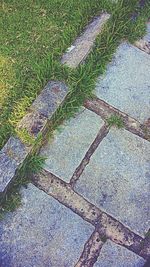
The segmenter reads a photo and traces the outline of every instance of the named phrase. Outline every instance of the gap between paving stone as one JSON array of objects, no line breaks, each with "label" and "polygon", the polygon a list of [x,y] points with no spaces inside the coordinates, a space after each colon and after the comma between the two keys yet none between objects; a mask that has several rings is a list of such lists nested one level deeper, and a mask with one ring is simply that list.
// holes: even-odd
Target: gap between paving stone
[{"label": "gap between paving stone", "polygon": [[33,184],[35,184],[38,188],[42,190],[49,195],[54,197],[57,200],[64,205],[69,208],[80,216],[86,221],[90,223],[95,226],[100,235],[110,239],[114,242],[123,246],[137,254],[147,260],[150,255],[150,244],[147,244],[144,239],[140,236],[136,234],[114,218],[106,213],[102,211],[94,205],[92,204],[83,197],[74,191],[72,189],[70,185],[54,175],[44,170],[38,174],[34,175],[33,180]]},{"label": "gap between paving stone", "polygon": [[110,17],[111,16],[107,13],[102,13],[102,14],[94,19],[87,27],[82,35],[76,39],[76,40],[70,48],[68,48],[68,52],[63,55],[61,61],[62,64],[66,64],[68,67],[75,68],[81,63],[83,62],[86,57],[87,57],[93,46],[95,40],[97,36],[102,30],[104,25]]},{"label": "gap between paving stone", "polygon": [[[33,103],[30,109],[28,114],[22,119],[17,128],[20,131],[25,129],[31,137],[32,137],[35,141],[39,133],[45,135],[51,119],[60,104],[62,104],[68,92],[68,89],[64,83],[55,81],[50,81],[44,88],[41,93]],[[10,137],[8,141],[5,145],[0,152],[0,202],[2,201],[6,193],[9,186],[16,176],[18,171],[21,167],[24,161],[28,155],[32,153],[35,144],[27,144],[22,141],[17,137]]]},{"label": "gap between paving stone", "polygon": [[150,141],[150,127],[147,127],[146,122],[143,124],[142,124],[138,121],[127,114],[114,107],[103,100],[98,98],[99,97],[95,97],[92,99],[87,99],[84,104],[85,107],[100,116],[103,120],[107,121],[107,119],[113,115],[121,117],[124,123],[124,125],[125,129],[136,135],[137,135],[142,138],[148,140],[146,141]]},{"label": "gap between paving stone", "polygon": [[98,231],[96,230],[95,230],[90,237],[86,243],[84,247],[84,249],[80,258],[76,265],[73,267],[92,267],[94,265],[98,258],[103,245],[105,244],[105,241],[102,240],[100,235]]},{"label": "gap between paving stone", "polygon": [[81,175],[85,168],[88,164],[90,160],[91,157],[96,150],[99,145],[103,139],[108,134],[109,130],[109,126],[105,123],[100,129],[95,139],[86,153],[84,157],[78,167],[77,167],[70,180],[70,184],[73,188],[75,184]]}]

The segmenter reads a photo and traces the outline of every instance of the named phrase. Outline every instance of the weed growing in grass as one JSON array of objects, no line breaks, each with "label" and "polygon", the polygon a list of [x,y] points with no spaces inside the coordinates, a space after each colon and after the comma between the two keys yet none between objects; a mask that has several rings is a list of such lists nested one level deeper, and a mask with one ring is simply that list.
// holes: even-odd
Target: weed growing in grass
[{"label": "weed growing in grass", "polygon": [[115,126],[118,128],[123,128],[124,127],[124,123],[121,117],[120,116],[112,115],[111,117],[107,119],[107,122],[110,127]]}]

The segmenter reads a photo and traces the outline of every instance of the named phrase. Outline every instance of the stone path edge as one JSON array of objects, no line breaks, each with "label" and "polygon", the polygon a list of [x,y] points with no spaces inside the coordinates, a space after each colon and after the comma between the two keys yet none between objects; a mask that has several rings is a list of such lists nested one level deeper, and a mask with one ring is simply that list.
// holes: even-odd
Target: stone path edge
[{"label": "stone path edge", "polygon": [[64,83],[57,81],[49,81],[40,94],[33,103],[27,113],[20,122],[17,127],[18,131],[24,130],[32,137],[35,142],[31,143],[31,144],[23,142],[18,136],[15,137],[11,136],[0,152],[0,203],[2,202],[7,191],[13,181],[17,176],[18,172],[23,164],[24,160],[30,155],[34,152],[39,149],[42,142],[38,146],[38,141],[39,133],[42,137],[43,140],[47,133],[52,118],[56,111],[63,103],[67,95],[68,91],[68,87]]}]

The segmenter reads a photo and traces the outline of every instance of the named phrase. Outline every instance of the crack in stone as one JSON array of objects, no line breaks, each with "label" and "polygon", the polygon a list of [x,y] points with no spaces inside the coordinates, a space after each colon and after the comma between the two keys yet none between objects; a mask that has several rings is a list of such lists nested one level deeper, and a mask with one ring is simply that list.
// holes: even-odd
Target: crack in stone
[{"label": "crack in stone", "polygon": [[88,240],[85,244],[84,249],[82,253],[80,258],[75,266],[76,267],[93,267],[98,258],[100,254],[101,249],[104,244],[107,241],[102,239],[98,231],[96,229],[92,234]]},{"label": "crack in stone", "polygon": [[150,255],[150,251],[149,246],[144,240],[144,238],[138,235],[125,226],[120,222],[91,203],[72,189],[70,185],[46,170],[42,170],[41,172],[33,176],[33,184],[43,191],[49,195],[53,197],[62,204],[80,216],[81,218],[95,226],[100,235],[130,250],[147,260]]},{"label": "crack in stone", "polygon": [[92,156],[98,147],[101,142],[108,133],[109,131],[109,127],[106,122],[100,129],[95,139],[86,153],[84,157],[79,165],[76,169],[71,178],[70,183],[70,184],[72,187],[73,188],[75,184],[83,172],[86,166],[89,164],[91,156]]},{"label": "crack in stone", "polygon": [[109,117],[113,115],[121,117],[124,123],[124,128],[129,131],[136,135],[137,135],[142,138],[148,140],[146,141],[150,141],[150,129],[147,125],[146,123],[142,124],[138,121],[127,114],[110,105],[106,102],[103,100],[102,100],[95,96],[92,100],[89,100],[89,99],[85,101],[84,106],[88,109],[92,111],[98,115],[103,119],[106,121]]}]

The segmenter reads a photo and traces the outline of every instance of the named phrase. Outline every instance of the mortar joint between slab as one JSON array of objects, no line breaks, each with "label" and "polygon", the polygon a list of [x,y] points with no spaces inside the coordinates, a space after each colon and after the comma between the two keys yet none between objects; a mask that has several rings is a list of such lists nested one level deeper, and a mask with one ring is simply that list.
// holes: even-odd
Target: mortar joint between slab
[{"label": "mortar joint between slab", "polygon": [[87,151],[84,157],[77,168],[76,169],[72,176],[70,180],[70,185],[73,189],[76,183],[79,179],[81,175],[84,171],[86,167],[89,163],[92,156],[95,152],[97,148],[98,148],[100,144],[107,135],[109,131],[110,128],[106,121],[100,129],[96,137],[91,145]]},{"label": "mortar joint between slab", "polygon": [[89,100],[89,99],[85,101],[84,105],[86,108],[100,116],[104,121],[108,121],[106,120],[113,115],[118,116],[122,119],[124,124],[123,127],[130,132],[140,137],[141,138],[146,140],[150,142],[150,127],[147,126],[147,121],[149,121],[149,119],[145,122],[143,124],[139,122],[139,121],[125,113],[118,109],[112,106],[103,100],[95,96],[92,100]]}]

